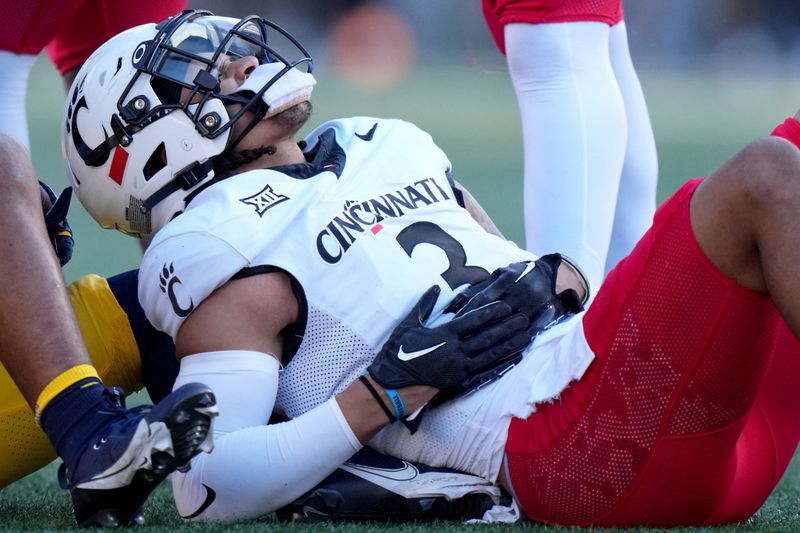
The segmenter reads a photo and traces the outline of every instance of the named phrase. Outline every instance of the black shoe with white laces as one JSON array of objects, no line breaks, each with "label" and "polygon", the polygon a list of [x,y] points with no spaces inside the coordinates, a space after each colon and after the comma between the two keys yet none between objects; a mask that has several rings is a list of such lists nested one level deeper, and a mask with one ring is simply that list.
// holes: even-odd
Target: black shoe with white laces
[{"label": "black shoe with white laces", "polygon": [[102,432],[92,441],[71,468],[63,464],[58,472],[61,484],[71,492],[76,520],[80,526],[116,527],[143,523],[142,507],[148,496],[159,483],[175,470],[188,471],[192,458],[201,452],[213,449],[212,432],[213,417],[218,414],[214,394],[206,385],[191,383],[180,387],[154,406],[142,406],[126,410],[121,389],[110,388],[105,391],[109,422]]}]

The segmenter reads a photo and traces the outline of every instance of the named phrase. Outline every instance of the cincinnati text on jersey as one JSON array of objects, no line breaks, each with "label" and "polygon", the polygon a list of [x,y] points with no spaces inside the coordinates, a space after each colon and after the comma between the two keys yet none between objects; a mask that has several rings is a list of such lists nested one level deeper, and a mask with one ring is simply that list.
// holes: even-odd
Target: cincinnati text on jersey
[{"label": "cincinnati text on jersey", "polygon": [[341,213],[333,218],[317,236],[316,244],[319,255],[327,263],[334,264],[340,261],[343,256],[360,235],[386,218],[402,217],[406,212],[442,201],[451,199],[447,192],[432,178],[425,178],[403,188],[365,201],[346,203]]}]

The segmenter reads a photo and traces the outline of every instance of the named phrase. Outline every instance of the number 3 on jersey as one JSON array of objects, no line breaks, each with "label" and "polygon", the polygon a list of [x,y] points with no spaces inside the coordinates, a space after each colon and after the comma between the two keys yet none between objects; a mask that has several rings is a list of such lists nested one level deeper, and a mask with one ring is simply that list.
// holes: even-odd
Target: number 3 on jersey
[{"label": "number 3 on jersey", "polygon": [[396,239],[408,256],[412,257],[413,250],[419,244],[426,243],[435,246],[443,251],[448,259],[449,267],[440,274],[451,289],[455,290],[462,285],[480,282],[489,276],[489,272],[482,267],[466,265],[466,253],[462,244],[436,224],[423,221],[414,223],[405,228],[397,235]]}]

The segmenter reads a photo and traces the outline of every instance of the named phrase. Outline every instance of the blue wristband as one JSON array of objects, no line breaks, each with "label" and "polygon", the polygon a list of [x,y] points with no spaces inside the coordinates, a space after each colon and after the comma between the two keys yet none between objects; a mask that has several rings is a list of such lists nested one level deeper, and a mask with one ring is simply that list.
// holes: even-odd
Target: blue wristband
[{"label": "blue wristband", "polygon": [[398,420],[403,420],[406,416],[406,411],[404,403],[399,393],[394,389],[384,389],[390,400],[395,410],[395,413]]}]

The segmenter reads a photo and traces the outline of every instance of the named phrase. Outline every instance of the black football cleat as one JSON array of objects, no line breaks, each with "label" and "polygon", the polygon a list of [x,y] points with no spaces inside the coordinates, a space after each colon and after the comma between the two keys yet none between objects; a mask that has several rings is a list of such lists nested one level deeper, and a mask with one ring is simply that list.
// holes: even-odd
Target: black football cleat
[{"label": "black football cleat", "polygon": [[287,506],[276,511],[278,520],[304,523],[332,521],[423,522],[447,520],[459,521],[482,518],[484,513],[496,505],[511,506],[511,498],[505,491],[480,477],[446,468],[437,468],[384,455],[370,448],[363,448],[312,490],[301,496]]},{"label": "black football cleat", "polygon": [[204,384],[189,383],[174,391],[154,406],[141,406],[126,410],[122,390],[115,388],[106,389],[107,407],[112,418],[105,429],[83,453],[72,470],[62,464],[59,473],[61,486],[70,490],[76,519],[79,525],[109,527],[144,524],[142,508],[147,498],[159,483],[174,471],[189,471],[191,459],[201,452],[210,452],[213,447],[212,433],[213,419],[218,413],[214,393]]}]

